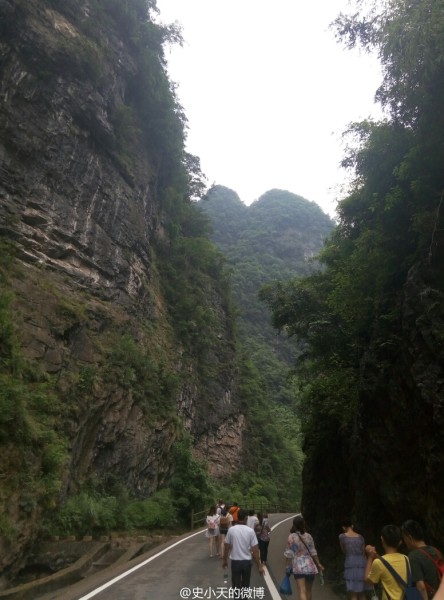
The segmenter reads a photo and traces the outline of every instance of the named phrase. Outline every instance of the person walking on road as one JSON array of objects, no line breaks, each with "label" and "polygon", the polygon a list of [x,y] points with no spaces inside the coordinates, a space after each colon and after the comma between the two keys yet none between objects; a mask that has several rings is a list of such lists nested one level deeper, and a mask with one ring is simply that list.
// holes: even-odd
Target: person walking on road
[{"label": "person walking on road", "polygon": [[248,513],[247,523],[246,524],[254,530],[257,524],[258,524],[258,520],[254,512],[254,510],[249,510]]},{"label": "person walking on road", "polygon": [[229,512],[231,514],[232,518],[232,523],[233,525],[237,524],[238,520],[238,513],[240,509],[240,508],[237,502],[233,502],[233,505],[230,507]]},{"label": "person walking on road", "polygon": [[403,600],[404,596],[404,590],[391,573],[387,564],[401,577],[404,582],[407,582],[407,572],[408,558],[399,552],[399,547],[401,543],[401,531],[399,527],[395,525],[385,525],[381,532],[381,540],[385,554],[380,558],[374,546],[368,545],[366,547],[367,562],[364,575],[366,583],[370,585],[381,583],[383,591],[382,596],[382,600]]},{"label": "person walking on road", "polygon": [[312,588],[316,573],[325,570],[320,562],[318,557],[313,538],[306,530],[305,521],[300,514],[293,519],[293,524],[287,542],[287,546],[284,555],[287,560],[287,568],[291,570],[297,583],[299,600],[311,600],[312,596]]},{"label": "person walking on road", "polygon": [[217,513],[218,514],[220,515],[225,508],[226,508],[225,503],[222,499],[219,499],[216,505]]},{"label": "person walking on road", "polygon": [[435,548],[427,544],[424,540],[425,537],[423,529],[419,523],[409,519],[402,524],[401,531],[404,542],[409,551],[409,558],[412,574],[412,578],[423,599],[424,600],[429,600],[439,588],[440,580],[440,576],[436,562],[443,559],[441,553]]},{"label": "person walking on road", "polygon": [[256,526],[255,531],[257,536],[261,563],[265,565],[267,563],[268,553],[268,545],[269,547],[271,529],[269,525],[268,518],[262,513],[258,512],[257,515],[258,524]]},{"label": "person walking on road", "polygon": [[221,511],[219,524],[220,538],[220,554],[222,558],[223,556],[225,537],[231,524],[232,519],[231,515],[227,511],[225,507]]},{"label": "person walking on road", "polygon": [[254,530],[246,525],[248,515],[245,510],[241,509],[238,512],[238,521],[236,526],[229,528],[225,538],[222,567],[226,568],[228,564],[228,556],[231,560],[231,565],[232,587],[236,589],[249,588],[251,575],[252,561],[252,556],[256,563],[260,574],[264,575],[264,567],[261,563],[259,553],[257,538]]},{"label": "person walking on road", "polygon": [[220,533],[219,529],[220,515],[217,514],[216,506],[211,506],[206,518],[207,528],[206,537],[208,538],[209,550],[209,556],[213,558],[213,551],[219,557],[219,537]]},{"label": "person walking on road", "polygon": [[350,519],[343,519],[342,524],[343,533],[339,534],[339,544],[341,549],[345,556],[344,571],[344,576],[347,594],[349,595],[350,600],[364,600],[365,596],[365,590],[367,587],[364,582],[364,576],[366,564],[365,543],[363,536],[356,532]]}]

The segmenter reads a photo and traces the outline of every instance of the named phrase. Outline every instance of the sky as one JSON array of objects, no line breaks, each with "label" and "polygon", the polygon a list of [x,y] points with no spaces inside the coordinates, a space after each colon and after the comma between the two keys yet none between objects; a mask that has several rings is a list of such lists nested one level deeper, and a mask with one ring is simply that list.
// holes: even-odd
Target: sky
[{"label": "sky", "polygon": [[371,117],[380,119],[382,112],[373,99],[382,78],[377,58],[356,50],[350,51],[338,43],[329,25],[340,12],[351,12],[347,0],[196,0],[157,0],[160,21],[167,23],[180,22],[184,44],[165,48],[170,79],[177,84],[176,94],[188,120],[187,151],[198,156],[209,184],[220,184],[235,190],[243,202],[249,204],[272,188],[284,189],[316,202],[326,212],[334,216],[336,203],[346,192],[347,173],[340,167],[345,148],[342,134],[350,123]]}]

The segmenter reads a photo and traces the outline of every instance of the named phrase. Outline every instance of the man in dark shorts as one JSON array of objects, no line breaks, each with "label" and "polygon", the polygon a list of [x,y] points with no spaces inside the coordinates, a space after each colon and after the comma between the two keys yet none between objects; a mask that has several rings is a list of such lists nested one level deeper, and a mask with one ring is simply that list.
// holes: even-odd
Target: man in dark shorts
[{"label": "man in dark shorts", "polygon": [[254,530],[246,525],[248,515],[247,511],[240,509],[238,513],[238,524],[234,527],[229,528],[225,538],[223,559],[222,564],[223,568],[227,567],[229,553],[231,560],[232,587],[236,589],[249,588],[250,584],[252,561],[252,555],[256,563],[260,574],[264,575],[264,566],[260,563],[260,558],[257,538]]}]

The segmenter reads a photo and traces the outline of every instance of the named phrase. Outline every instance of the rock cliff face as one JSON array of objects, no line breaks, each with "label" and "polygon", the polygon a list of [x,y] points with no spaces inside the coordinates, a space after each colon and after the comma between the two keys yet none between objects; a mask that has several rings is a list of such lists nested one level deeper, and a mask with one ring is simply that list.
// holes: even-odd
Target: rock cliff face
[{"label": "rock cliff face", "polygon": [[[60,401],[61,418],[58,427],[66,443],[67,457],[60,496],[65,497],[91,476],[102,480],[112,475],[135,496],[146,497],[166,482],[172,469],[171,449],[183,428],[195,438],[196,454],[214,465],[214,475],[218,476],[216,439],[226,440],[225,460],[234,468],[242,445],[243,422],[237,414],[235,354],[228,313],[215,283],[209,283],[208,303],[219,324],[219,336],[205,357],[212,366],[211,377],[204,373],[191,348],[185,348],[178,337],[164,292],[162,265],[156,250],[159,244],[168,245],[168,216],[161,207],[162,185],[157,148],[141,143],[137,130],[130,139],[131,161],[126,156],[119,137],[118,116],[124,114],[130,85],[138,75],[137,51],[120,36],[113,21],[97,19],[93,2],[76,2],[83,26],[54,8],[58,4],[35,0],[0,1],[0,231],[2,238],[13,242],[15,256],[8,268],[7,287],[14,294],[11,306],[23,356],[49,378],[51,390]],[[11,480],[8,491],[0,495],[0,522],[12,525],[0,544],[0,568],[18,561],[38,530],[37,522],[48,507],[34,501],[26,508],[24,483]],[[23,467],[22,458],[14,457],[13,446],[6,444],[1,460],[3,474]],[[42,457],[32,451],[27,457],[34,473],[42,469]],[[94,31],[93,42],[84,31]]]},{"label": "rock cliff face", "polygon": [[[2,232],[15,237],[21,249],[21,258],[29,263],[40,264],[66,273],[79,284],[98,291],[102,297],[123,303],[144,298],[142,280],[151,277],[150,247],[153,234],[159,226],[159,210],[155,192],[155,175],[146,152],[137,153],[138,162],[131,176],[122,169],[117,159],[115,134],[111,119],[116,106],[123,105],[127,80],[136,70],[131,58],[122,46],[114,46],[110,40],[100,91],[95,86],[95,81],[74,76],[70,62],[78,60],[73,55],[84,36],[60,14],[38,2],[24,3],[10,3],[9,27],[2,42],[1,120],[2,136],[1,148],[3,200],[1,210]],[[79,71],[87,65],[78,64]]]},{"label": "rock cliff face", "polygon": [[350,515],[369,542],[379,544],[381,526],[390,523],[400,524],[410,518],[423,524],[431,541],[442,548],[444,541],[444,523],[440,515],[444,499],[443,481],[444,477],[444,415],[442,394],[444,351],[441,334],[444,322],[442,275],[437,264],[436,269],[427,264],[416,264],[410,270],[402,291],[400,316],[396,334],[384,344],[371,343],[361,362],[359,409],[353,431],[344,432],[334,420],[319,422],[319,437],[316,441],[306,440],[307,459],[304,469],[304,488],[303,511],[315,528],[320,545],[335,552],[342,517]]}]

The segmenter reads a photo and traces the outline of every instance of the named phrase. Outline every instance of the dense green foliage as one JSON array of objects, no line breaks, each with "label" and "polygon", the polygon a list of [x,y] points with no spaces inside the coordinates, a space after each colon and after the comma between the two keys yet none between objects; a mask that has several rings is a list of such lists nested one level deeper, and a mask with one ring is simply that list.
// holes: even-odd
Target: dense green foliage
[{"label": "dense green foliage", "polygon": [[[8,293],[8,275],[14,262],[13,249],[9,243],[1,243],[0,248],[0,424],[0,441],[3,459],[2,483],[0,495],[0,505],[18,500],[21,509],[29,515],[39,508],[54,508],[57,502],[62,480],[62,470],[67,458],[67,449],[66,440],[60,430],[60,422],[59,417],[64,411],[62,404],[52,390],[52,382],[24,358],[18,340],[17,329],[11,304],[13,300],[12,294]],[[14,525],[3,511],[0,515],[0,531],[7,539],[14,534]],[[39,457],[38,465],[29,459],[31,454]],[[21,489],[19,497],[15,494]]]},{"label": "dense green foliage", "polygon": [[[399,456],[407,451],[422,454],[420,436],[414,441],[413,424],[403,417],[410,411],[432,426],[427,405],[434,404],[434,419],[442,420],[438,392],[443,362],[442,311],[435,302],[442,302],[444,287],[442,268],[444,253],[444,171],[444,112],[444,3],[440,0],[395,0],[379,6],[360,4],[360,10],[352,17],[340,16],[335,23],[337,35],[351,46],[358,44],[378,51],[384,71],[384,80],[377,95],[388,111],[388,118],[380,123],[367,122],[350,125],[348,149],[343,166],[354,170],[355,178],[348,195],[338,205],[338,225],[318,258],[325,268],[320,273],[267,287],[262,296],[273,310],[274,326],[305,342],[305,360],[300,366],[304,420],[303,429],[309,454],[309,468],[316,469],[335,451],[344,474],[342,487],[336,480],[336,509],[360,515],[362,520],[372,518],[361,490],[368,486],[368,473],[374,468],[372,459],[360,444],[361,437],[371,440],[372,432],[365,430],[368,423],[373,422],[373,437],[385,434],[390,453]],[[382,504],[376,519],[402,519],[402,514],[424,519],[429,508],[414,500],[403,507],[400,490],[408,487],[409,475],[401,464],[393,467],[399,475],[385,474],[372,491],[372,505]],[[323,482],[311,482],[307,503],[321,491]],[[326,510],[309,505],[307,509],[315,521]],[[433,502],[442,502],[442,489],[434,489]],[[354,482],[349,470],[351,465],[358,465]],[[419,295],[414,305],[409,298],[413,291]],[[378,414],[386,414],[383,426],[377,419]],[[430,325],[432,309],[435,321]],[[426,465],[416,466],[426,472]]]},{"label": "dense green foliage", "polygon": [[45,522],[47,532],[54,535],[104,533],[111,531],[151,531],[157,529],[169,529],[187,523],[192,509],[210,504],[214,497],[214,487],[209,478],[205,465],[194,458],[191,450],[192,444],[189,436],[183,435],[173,448],[172,457],[173,472],[168,486],[152,494],[149,498],[135,499],[122,484],[111,478],[105,483],[92,479],[83,483],[81,491],[70,496],[58,512]]},{"label": "dense green foliage", "polygon": [[171,479],[169,485],[172,497],[172,504],[177,513],[185,521],[196,507],[209,506],[214,500],[214,483],[210,479],[205,465],[195,459],[192,455],[192,441],[189,436],[184,436],[182,440],[175,446],[173,456],[174,471]]},{"label": "dense green foliage", "polygon": [[221,186],[213,186],[199,205],[210,218],[214,230],[213,238],[225,256],[230,267],[234,299],[240,314],[240,334],[256,366],[265,377],[268,393],[277,394],[282,393],[281,401],[288,400],[294,393],[288,389],[286,378],[288,361],[294,359],[297,349],[295,344],[289,344],[284,337],[277,336],[271,325],[269,312],[259,298],[259,291],[263,285],[316,270],[316,264],[310,259],[317,254],[333,225],[331,221],[316,204],[289,192],[281,190],[272,190],[264,194],[248,208],[244,205],[235,192]]},{"label": "dense green foliage", "polygon": [[199,205],[211,220],[213,227],[213,238],[225,256],[230,267],[234,299],[239,311],[238,332],[246,354],[241,364],[241,395],[245,402],[245,412],[248,416],[248,428],[245,464],[248,468],[232,482],[234,496],[239,499],[249,493],[254,497],[265,498],[274,503],[279,500],[296,509],[300,493],[300,477],[302,458],[300,447],[299,424],[295,384],[287,372],[298,351],[296,345],[277,335],[271,325],[269,312],[257,295],[264,284],[313,271],[316,267],[309,259],[321,249],[323,240],[332,227],[332,222],[315,203],[284,190],[270,190],[248,208],[243,204],[236,193],[222,186],[213,186]]},{"label": "dense green foliage", "polygon": [[[208,305],[208,301],[214,293],[213,288],[215,280],[218,297],[223,300],[224,310],[228,315],[232,314],[231,299],[231,283],[228,279],[226,264],[227,260],[208,239],[209,225],[208,217],[191,207],[183,213],[167,244],[160,245],[159,249],[166,295],[174,320],[174,327],[187,352],[198,359],[198,372],[208,380],[217,375],[215,368],[230,370],[230,365],[215,364],[215,347],[222,347],[228,335],[230,340],[234,334],[233,316],[224,324],[215,308]],[[269,400],[264,389],[264,381],[274,384],[281,401],[291,402],[286,381],[286,367],[274,358],[266,343],[258,343],[252,338],[249,352],[254,348],[258,365],[268,371],[269,378],[265,379],[245,356],[238,352],[239,386],[238,393],[242,401],[242,411],[247,417],[247,428],[244,435],[244,455],[241,468],[224,480],[225,489],[218,492],[226,498],[260,497],[266,502],[281,503],[296,507],[300,492],[299,480],[301,461],[297,424],[291,431],[294,437],[290,436],[282,419],[276,419],[274,413],[274,402]],[[196,504],[190,481],[185,479],[183,490],[176,494],[189,511]],[[214,482],[212,486],[200,484],[200,489],[214,489]],[[292,418],[291,409],[285,417]],[[174,475],[171,485],[178,479]]]},{"label": "dense green foliage", "polygon": [[[423,3],[413,3],[418,10],[406,13],[397,5],[388,21],[371,34],[365,27],[365,40],[381,45],[381,54],[386,57],[385,87],[387,96],[397,100],[392,119],[381,123],[362,122],[354,125],[349,129],[358,145],[349,149],[343,165],[354,168],[356,176],[355,183],[348,197],[341,201],[338,208],[339,224],[318,259],[327,267],[322,273],[269,288],[263,295],[274,309],[274,322],[277,327],[308,342],[307,356],[323,364],[319,372],[325,375],[326,362],[335,373],[338,367],[354,370],[357,377],[360,360],[372,337],[378,336],[381,343],[389,343],[398,330],[400,305],[398,299],[409,270],[418,259],[431,266],[438,263],[442,253],[437,235],[442,215],[440,208],[444,183],[442,172],[435,171],[436,157],[444,154],[444,138],[434,146],[432,155],[427,149],[430,140],[425,138],[423,128],[430,118],[435,119],[436,112],[431,113],[420,103],[412,113],[422,115],[421,119],[414,118],[411,111],[403,112],[404,101],[398,90],[400,73],[409,66],[416,71],[417,54],[412,51],[417,47],[408,40],[406,46],[412,54],[409,64],[404,53],[400,56],[392,45],[399,26],[406,22],[430,26],[428,21],[424,23]],[[438,59],[427,65],[432,71],[444,69]],[[358,23],[346,21],[352,32],[359,33]],[[444,89],[437,86],[437,95],[441,101]],[[341,18],[342,31],[349,31]],[[408,29],[415,37],[417,29],[412,27]],[[433,100],[424,94],[427,105]],[[442,286],[438,276],[435,284]]]},{"label": "dense green foliage", "polygon": [[169,239],[158,244],[158,257],[162,271],[165,294],[172,314],[174,327],[180,340],[188,351],[198,360],[200,370],[211,369],[212,350],[218,345],[218,339],[226,338],[226,333],[232,335],[232,321],[225,322],[216,303],[213,302],[215,293],[225,310],[230,315],[230,288],[224,266],[225,260],[208,236],[209,221],[196,209],[194,203],[183,207],[182,214],[176,214],[170,225],[171,233]]},{"label": "dense green foliage", "polygon": [[252,343],[260,339],[279,352],[279,345],[285,345],[284,340],[278,341],[275,333],[270,326],[269,313],[258,298],[258,293],[262,285],[299,274],[307,274],[316,268],[310,260],[319,250],[325,238],[333,225],[331,221],[314,202],[310,202],[299,196],[283,190],[272,190],[264,194],[248,208],[243,204],[236,193],[222,186],[214,186],[200,203],[201,208],[210,218],[214,229],[213,238],[227,259],[232,271],[232,280],[233,292],[236,303],[241,312],[241,324],[245,335],[252,337]]},{"label": "dense green foliage", "polygon": [[233,488],[231,498],[239,500],[243,497],[261,499],[266,502],[284,507],[288,510],[294,510],[298,508],[301,495],[301,483],[302,453],[300,449],[299,421],[291,406],[281,405],[282,400],[268,393],[264,384],[268,383],[264,375],[260,373],[254,362],[254,358],[244,350],[245,354],[242,358],[240,377],[241,387],[240,392],[243,399],[243,410],[247,417],[247,429],[244,438],[245,444],[241,470],[231,481]]},{"label": "dense green foliage", "polygon": [[178,517],[169,490],[164,489],[143,500],[130,500],[127,494],[109,495],[95,491],[85,491],[69,497],[67,501],[62,508],[50,522],[46,525],[48,533],[55,535],[69,535],[73,534],[87,535],[105,533],[112,531],[151,531],[156,529],[173,527],[178,524]]}]

